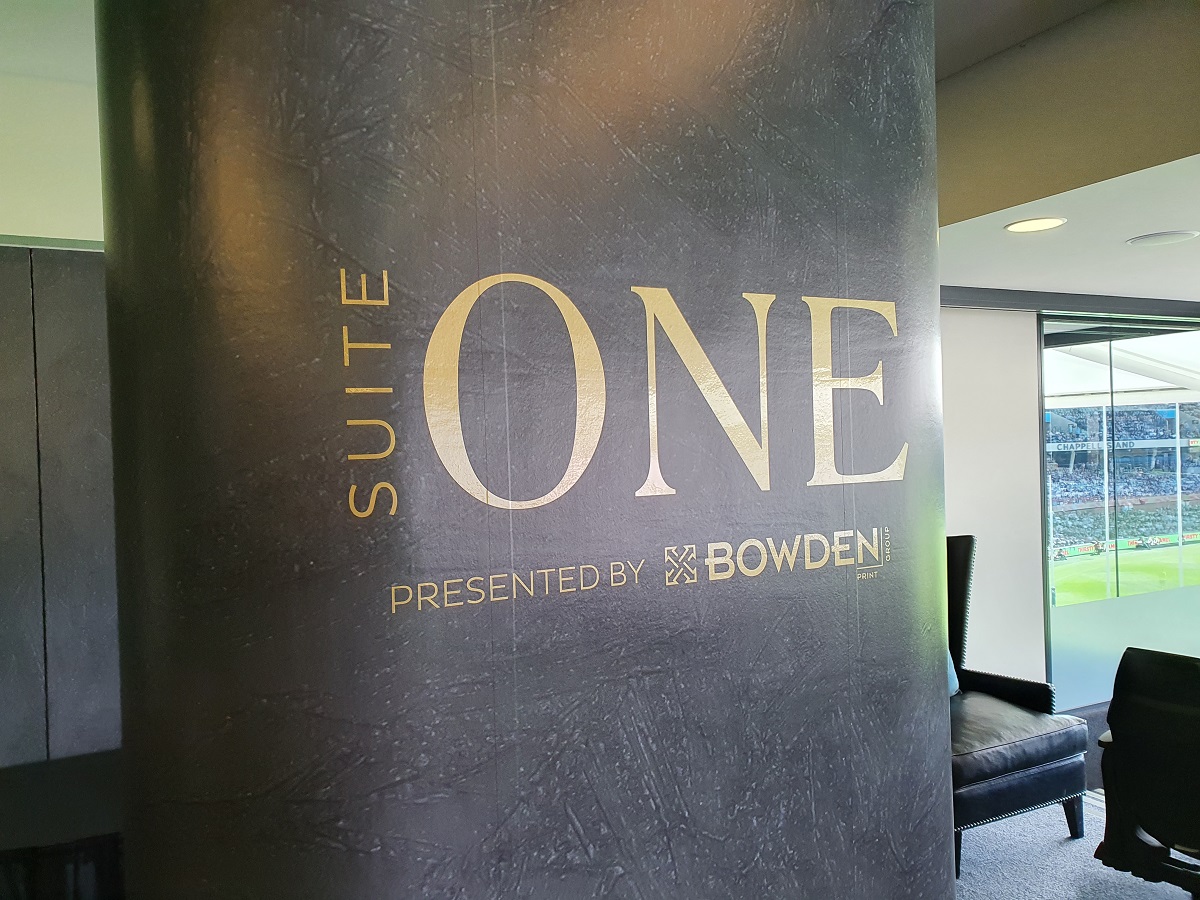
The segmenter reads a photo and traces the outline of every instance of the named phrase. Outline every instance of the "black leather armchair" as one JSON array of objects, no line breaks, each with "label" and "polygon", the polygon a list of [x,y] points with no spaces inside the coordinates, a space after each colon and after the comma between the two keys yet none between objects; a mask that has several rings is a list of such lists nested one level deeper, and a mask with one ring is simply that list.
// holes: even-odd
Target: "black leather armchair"
[{"label": "black leather armchair", "polygon": [[947,537],[950,652],[962,690],[950,698],[956,874],[960,867],[962,832],[969,828],[1053,804],[1063,804],[1071,836],[1076,839],[1084,835],[1082,796],[1086,788],[1084,760],[1087,744],[1087,724],[1080,718],[1053,714],[1054,694],[1051,684],[968,670],[964,665],[975,542],[973,535]]},{"label": "black leather armchair", "polygon": [[1200,898],[1200,866],[1189,860],[1200,860],[1200,782],[1196,777],[1200,751],[1200,659],[1130,647],[1121,658],[1107,719],[1111,730],[1100,738],[1106,811],[1105,837],[1094,855],[1106,865],[1152,882],[1169,882],[1191,892],[1193,898]]}]

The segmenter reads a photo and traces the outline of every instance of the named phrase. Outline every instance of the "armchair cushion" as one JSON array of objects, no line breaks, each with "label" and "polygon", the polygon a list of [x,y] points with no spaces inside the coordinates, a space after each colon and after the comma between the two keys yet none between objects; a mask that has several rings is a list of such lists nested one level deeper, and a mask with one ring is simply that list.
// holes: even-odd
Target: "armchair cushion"
[{"label": "armchair cushion", "polygon": [[1033,712],[987,694],[965,690],[950,700],[952,747],[952,781],[955,789],[1079,755],[1086,751],[1088,734],[1086,722],[1076,717]]}]

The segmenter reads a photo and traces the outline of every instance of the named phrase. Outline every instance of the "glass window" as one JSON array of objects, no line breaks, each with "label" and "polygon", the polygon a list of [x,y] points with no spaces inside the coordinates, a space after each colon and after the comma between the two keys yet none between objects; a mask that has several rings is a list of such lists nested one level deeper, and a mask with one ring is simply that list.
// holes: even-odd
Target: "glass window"
[{"label": "glass window", "polygon": [[1045,422],[1052,603],[1057,606],[1200,584],[1200,332],[1191,331],[1048,347],[1044,351]]},{"label": "glass window", "polygon": [[1107,699],[1119,654],[1131,644],[1200,655],[1200,331],[1090,325],[1046,320],[1043,324],[1043,369],[1047,547],[1052,671],[1061,691],[1060,706],[1076,706]]}]

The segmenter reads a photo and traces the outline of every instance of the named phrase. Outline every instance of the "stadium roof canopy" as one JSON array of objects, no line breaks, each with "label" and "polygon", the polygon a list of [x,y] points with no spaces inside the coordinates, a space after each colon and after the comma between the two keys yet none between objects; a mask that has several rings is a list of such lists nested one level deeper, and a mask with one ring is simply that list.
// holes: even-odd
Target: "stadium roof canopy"
[{"label": "stadium roof canopy", "polygon": [[1043,377],[1047,408],[1087,405],[1128,405],[1200,401],[1200,332],[1193,331],[1113,341],[1046,349],[1043,358]]}]

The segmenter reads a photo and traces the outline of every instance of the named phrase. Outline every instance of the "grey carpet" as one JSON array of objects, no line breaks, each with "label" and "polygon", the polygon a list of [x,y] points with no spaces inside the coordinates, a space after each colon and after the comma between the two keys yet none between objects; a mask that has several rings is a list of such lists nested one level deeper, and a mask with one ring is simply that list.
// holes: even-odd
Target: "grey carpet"
[{"label": "grey carpet", "polygon": [[1102,801],[1090,795],[1085,802],[1085,837],[1071,841],[1061,806],[1050,807],[968,830],[963,834],[961,875],[957,891],[957,900],[1160,900],[1189,900],[1188,893],[1172,885],[1148,883],[1104,866],[1092,857],[1103,835],[1104,815]]}]

